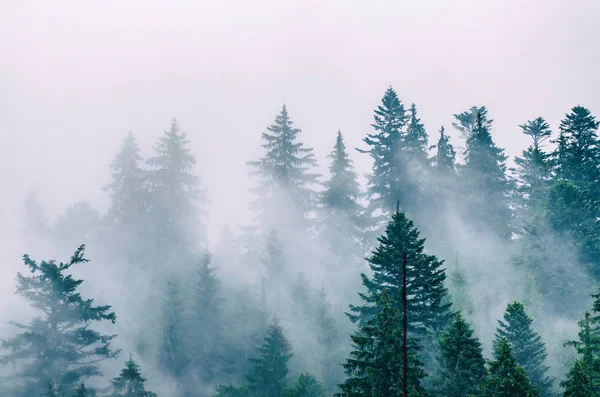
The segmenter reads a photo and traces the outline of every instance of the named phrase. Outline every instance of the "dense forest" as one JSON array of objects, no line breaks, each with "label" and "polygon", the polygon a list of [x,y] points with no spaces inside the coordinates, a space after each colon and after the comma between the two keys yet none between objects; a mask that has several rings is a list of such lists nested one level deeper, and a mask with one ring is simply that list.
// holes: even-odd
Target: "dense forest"
[{"label": "dense forest", "polygon": [[[360,148],[347,148],[342,131],[331,131],[326,175],[321,175],[312,149],[284,105],[262,133],[262,156],[247,164],[255,199],[247,205],[253,221],[240,229],[226,229],[215,244],[208,244],[206,192],[201,170],[197,173],[188,135],[175,118],[155,142],[151,155],[143,154],[133,133],[128,132],[110,167],[111,183],[104,187],[111,204],[105,214],[77,198],[54,222],[49,221],[42,196],[33,191],[24,202],[27,253],[15,281],[15,292],[24,306],[0,345],[0,395],[10,397],[89,397],[93,396],[164,397],[397,397],[420,396],[469,397],[600,396],[600,152],[599,123],[589,109],[578,105],[567,111],[557,129],[538,116],[516,126],[531,142],[513,162],[493,140],[494,122],[485,106],[474,106],[455,115],[451,128],[460,133],[461,142],[452,142],[443,125],[438,131],[426,131],[415,104],[407,105],[390,86],[376,107]],[[353,156],[369,156],[373,167],[363,187],[352,162]]]}]

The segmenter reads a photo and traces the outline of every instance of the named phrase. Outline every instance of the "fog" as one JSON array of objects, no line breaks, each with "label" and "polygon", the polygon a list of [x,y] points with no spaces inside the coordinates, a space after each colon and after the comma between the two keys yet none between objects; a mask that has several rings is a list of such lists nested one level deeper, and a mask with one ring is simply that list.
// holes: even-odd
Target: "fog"
[{"label": "fog", "polygon": [[[74,1],[44,2],[1,0],[0,6],[0,117],[2,121],[0,153],[1,218],[0,227],[0,323],[26,315],[23,302],[14,296],[14,276],[21,267],[21,254],[35,250],[44,260],[50,256],[23,242],[23,199],[36,188],[52,223],[70,205],[85,199],[103,214],[109,206],[109,197],[102,189],[110,180],[109,166],[129,130],[136,134],[144,159],[150,156],[153,144],[175,117],[188,136],[197,161],[194,173],[201,177],[209,198],[205,206],[209,248],[215,249],[226,226],[235,232],[251,223],[253,214],[248,208],[256,180],[248,176],[247,162],[261,157],[261,134],[285,103],[296,127],[302,129],[300,141],[314,149],[320,172],[327,176],[328,156],[340,129],[363,186],[372,164],[369,156],[356,152],[371,127],[373,112],[386,88],[392,85],[405,105],[415,102],[432,144],[437,140],[439,127],[444,125],[460,155],[464,141],[452,127],[453,115],[475,105],[486,105],[493,120],[492,138],[512,159],[530,144],[518,126],[540,115],[546,118],[555,134],[565,113],[578,104],[600,113],[598,54],[600,4],[591,0],[572,3],[559,0],[351,1],[126,1]],[[88,287],[98,301],[134,313],[118,285]],[[474,294],[489,288],[479,280],[491,276],[504,287],[510,285],[509,267],[492,274],[472,263],[465,263],[475,280]],[[519,285],[491,310],[484,346],[489,349],[495,324],[509,300],[523,295]],[[477,255],[497,257],[504,247],[488,239],[489,245],[477,247]],[[253,282],[253,269],[231,269],[232,265],[221,273]],[[472,237],[456,220],[456,243],[465,247]],[[343,311],[342,302],[357,291],[334,291],[332,301]],[[91,263],[100,247],[89,247]],[[563,324],[572,336],[575,324]],[[137,336],[123,331],[126,342]],[[0,325],[0,338],[10,331]],[[310,281],[318,287],[320,274]],[[289,335],[294,340],[312,336]]]}]

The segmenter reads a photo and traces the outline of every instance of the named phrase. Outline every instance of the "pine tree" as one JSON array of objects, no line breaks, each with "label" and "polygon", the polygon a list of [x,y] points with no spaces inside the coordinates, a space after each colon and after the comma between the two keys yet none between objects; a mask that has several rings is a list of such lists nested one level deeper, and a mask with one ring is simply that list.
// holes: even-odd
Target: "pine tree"
[{"label": "pine tree", "polygon": [[509,342],[505,339],[501,339],[496,345],[494,349],[494,360],[490,363],[489,376],[483,384],[482,387],[483,394],[487,397],[535,397],[539,396],[539,392],[536,387],[532,385],[525,371],[517,362],[513,356]]},{"label": "pine tree", "polygon": [[579,357],[581,368],[588,380],[594,392],[600,392],[599,388],[600,382],[600,331],[597,318],[592,317],[590,313],[586,311],[583,319],[578,322],[579,329],[577,341],[569,341],[564,345],[574,347]]},{"label": "pine tree", "polygon": [[[335,395],[339,397],[364,397],[368,396],[389,397],[398,397],[402,396],[403,345],[402,330],[400,326],[400,312],[391,294],[388,295],[387,290],[383,290],[377,298],[376,304],[379,309],[376,315],[368,320],[355,335],[351,336],[354,349],[343,366],[348,377],[343,384],[338,385],[343,392]],[[425,393],[419,382],[425,377],[423,366],[418,357],[420,350],[418,342],[413,338],[409,338],[407,345],[409,356],[407,373],[409,396],[421,396]]]},{"label": "pine tree", "polygon": [[252,367],[250,372],[247,377],[248,383],[248,389],[253,397],[283,397],[287,386],[288,362],[292,354],[290,345],[277,321],[275,319],[269,328],[263,344],[258,350],[258,357],[251,359]]},{"label": "pine tree", "polygon": [[399,306],[401,301],[402,257],[406,255],[407,265],[408,327],[409,335],[423,336],[428,333],[434,333],[437,339],[437,333],[443,329],[451,319],[450,306],[447,289],[444,285],[446,277],[442,261],[438,260],[435,256],[424,253],[424,247],[425,239],[420,238],[420,233],[404,213],[400,212],[393,215],[388,225],[384,235],[378,238],[379,245],[367,260],[372,271],[372,277],[362,274],[363,284],[368,292],[359,294],[362,299],[366,304],[361,306],[350,306],[352,313],[348,315],[353,322],[364,322],[374,315],[379,309],[375,303],[383,290],[387,289],[395,304]]},{"label": "pine tree", "polygon": [[456,171],[455,167],[456,155],[453,145],[449,142],[449,136],[445,132],[443,125],[440,129],[440,137],[435,147],[437,149],[433,161],[434,169],[443,177],[449,178],[455,175]]},{"label": "pine tree", "polygon": [[131,261],[139,258],[145,248],[141,248],[139,253],[136,248],[143,247],[149,225],[148,221],[149,199],[147,172],[141,168],[140,164],[143,160],[140,154],[140,150],[135,137],[130,130],[124,141],[119,152],[115,157],[111,165],[111,183],[106,186],[111,202],[108,214],[111,224],[117,229],[115,241],[119,251],[124,251]]},{"label": "pine tree", "polygon": [[264,142],[262,146],[266,151],[265,155],[257,161],[253,161],[248,163],[253,170],[250,174],[259,178],[259,185],[253,192],[259,197],[253,205],[254,209],[258,211],[259,224],[267,228],[280,225],[285,229],[303,224],[308,213],[313,210],[316,202],[316,194],[312,189],[312,185],[316,184],[319,176],[311,170],[317,165],[312,148],[307,148],[298,140],[301,130],[293,127],[293,123],[289,117],[287,108],[284,104],[280,113],[276,116],[275,121],[262,135]]},{"label": "pine tree", "polygon": [[192,339],[193,347],[192,351],[193,363],[200,375],[200,379],[206,382],[211,382],[225,369],[223,320],[221,316],[222,310],[221,284],[215,273],[215,269],[211,267],[212,253],[207,252],[202,255],[198,272],[198,278],[194,290],[194,300],[192,317],[194,322]]},{"label": "pine tree", "polygon": [[477,338],[473,336],[473,331],[468,324],[461,316],[457,315],[447,328],[442,332],[440,340],[440,352],[438,358],[438,370],[434,381],[437,395],[447,397],[477,396],[478,389],[487,376],[487,372],[480,342]]},{"label": "pine tree", "polygon": [[152,231],[156,234],[156,258],[159,263],[171,263],[183,253],[193,252],[204,239],[205,235],[204,227],[201,221],[203,213],[197,205],[205,199],[205,192],[202,187],[200,178],[191,173],[196,163],[195,155],[191,153],[189,146],[190,142],[186,133],[181,131],[176,119],[174,118],[169,129],[165,131],[153,147],[155,155],[146,161],[154,168],[149,173],[149,177],[153,199],[150,214],[154,224]]},{"label": "pine tree", "polygon": [[454,266],[451,270],[449,278],[449,287],[453,310],[457,312],[461,312],[464,317],[468,319],[472,317],[474,312],[474,306],[470,291],[470,287],[471,287],[464,270],[459,264],[457,260]]},{"label": "pine tree", "polygon": [[313,375],[306,373],[301,373],[296,380],[287,390],[284,397],[326,397],[327,393],[326,389]]},{"label": "pine tree", "polygon": [[547,356],[545,345],[538,334],[532,328],[533,320],[526,314],[523,304],[517,302],[508,305],[504,317],[504,321],[498,321],[499,327],[497,330],[495,343],[497,344],[505,339],[511,346],[512,354],[515,359],[524,369],[532,383],[540,392],[540,397],[549,397],[553,395],[553,385],[554,379],[547,375],[549,368],[545,363]]},{"label": "pine tree", "polygon": [[361,241],[363,223],[361,206],[358,202],[361,196],[357,173],[354,170],[352,161],[348,156],[342,134],[338,131],[336,142],[333,150],[329,156],[331,163],[329,167],[330,177],[324,184],[325,190],[321,193],[322,215],[321,222],[322,226],[321,235],[326,242],[328,250],[332,256],[342,261],[347,261],[353,259],[361,253],[357,248],[357,243]]},{"label": "pine tree", "polygon": [[112,385],[114,391],[110,395],[110,397],[157,397],[155,393],[145,390],[145,384],[146,379],[141,376],[140,367],[130,356],[119,376],[111,381]]},{"label": "pine tree", "polygon": [[477,128],[477,117],[480,115],[483,128],[490,129],[492,124],[493,120],[488,119],[487,110],[485,106],[477,107],[478,106],[473,106],[466,111],[459,114],[454,114],[455,121],[451,125],[460,132],[462,137],[463,138],[468,140],[474,133]]},{"label": "pine tree", "polygon": [[467,140],[467,145],[465,153],[465,163],[461,170],[460,178],[464,191],[466,207],[470,220],[478,225],[484,225],[494,231],[500,236],[507,239],[511,237],[510,225],[512,216],[508,201],[511,191],[511,183],[506,174],[506,157],[503,150],[494,145],[490,132],[490,122],[486,121],[480,112],[477,116],[475,126]]},{"label": "pine tree", "polygon": [[570,370],[567,375],[567,379],[563,382],[561,382],[561,385],[565,390],[563,397],[593,397],[597,395],[594,392],[589,378],[582,362],[578,360]]},{"label": "pine tree", "polygon": [[41,312],[41,316],[35,318],[29,325],[12,323],[23,331],[2,342],[0,347],[8,353],[0,357],[0,363],[21,363],[10,378],[24,385],[21,396],[41,395],[48,379],[53,379],[56,385],[61,391],[70,392],[82,379],[101,375],[97,363],[117,356],[120,351],[111,349],[111,342],[117,335],[105,335],[93,330],[93,324],[106,322],[115,323],[116,315],[110,311],[111,306],[95,306],[93,299],[84,299],[77,290],[83,282],[66,273],[73,267],[88,262],[84,257],[84,248],[83,244],[75,252],[68,262],[57,264],[54,260],[38,263],[25,254],[23,260],[31,275],[27,276],[17,272],[17,293],[26,299],[33,307]]},{"label": "pine tree", "polygon": [[[373,158],[373,167],[372,172],[368,177],[367,191],[370,201],[367,210],[368,215],[372,216],[376,229],[385,224],[386,220],[395,208],[398,199],[402,208],[406,207],[407,200],[403,187],[407,173],[402,165],[401,156],[402,140],[404,136],[403,130],[408,120],[405,108],[393,88],[389,87],[382,98],[382,102],[374,112],[374,123],[371,125],[375,133],[369,133],[363,140],[370,147],[366,150],[358,150],[362,153],[367,153]],[[378,217],[377,212],[382,212]]]},{"label": "pine tree", "polygon": [[163,303],[163,323],[162,338],[159,350],[159,366],[165,373],[177,380],[181,379],[186,375],[189,365],[189,359],[185,341],[185,325],[184,301],[179,280],[175,277],[171,277],[167,282],[164,302]]}]

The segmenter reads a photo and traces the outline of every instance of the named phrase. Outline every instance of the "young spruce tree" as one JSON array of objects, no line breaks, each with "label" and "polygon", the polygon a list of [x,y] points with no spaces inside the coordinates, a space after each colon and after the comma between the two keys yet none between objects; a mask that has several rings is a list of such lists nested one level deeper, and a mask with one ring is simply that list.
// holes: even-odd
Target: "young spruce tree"
[{"label": "young spruce tree", "polygon": [[93,324],[106,322],[115,323],[116,316],[107,305],[95,306],[93,299],[84,299],[77,290],[84,281],[66,273],[73,267],[88,262],[84,257],[84,247],[82,244],[75,252],[68,262],[57,264],[54,260],[38,263],[25,254],[23,260],[31,275],[17,274],[17,292],[42,314],[27,324],[12,323],[22,331],[11,338],[3,341],[0,346],[6,353],[0,357],[0,363],[14,363],[16,369],[11,378],[23,388],[15,391],[15,396],[40,396],[46,389],[47,382],[50,378],[60,393],[72,393],[82,379],[101,375],[97,362],[116,357],[119,351],[111,349],[111,341],[117,336],[101,334],[93,329]]},{"label": "young spruce tree", "polygon": [[145,389],[145,383],[146,379],[141,376],[140,367],[130,356],[119,376],[111,380],[113,391],[110,395],[110,397],[157,397],[156,394]]},{"label": "young spruce tree", "polygon": [[516,361],[524,369],[532,383],[540,392],[540,397],[550,397],[554,395],[553,390],[554,379],[547,374],[549,368],[545,363],[547,356],[545,345],[541,338],[532,328],[533,319],[526,314],[523,304],[517,302],[508,305],[505,312],[503,321],[498,321],[499,325],[495,338],[495,343],[498,344],[505,340],[510,344],[513,355]]},{"label": "young spruce tree", "polygon": [[592,386],[586,370],[585,370],[584,366],[580,360],[577,360],[574,365],[567,374],[567,379],[560,384],[565,390],[562,397],[595,397],[596,395]]}]

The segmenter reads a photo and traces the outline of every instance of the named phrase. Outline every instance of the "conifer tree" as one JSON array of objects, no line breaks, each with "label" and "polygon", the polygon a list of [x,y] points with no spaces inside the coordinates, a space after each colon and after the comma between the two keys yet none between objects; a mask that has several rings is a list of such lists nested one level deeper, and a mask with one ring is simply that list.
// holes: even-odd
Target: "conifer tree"
[{"label": "conifer tree", "polygon": [[532,328],[533,320],[526,314],[523,304],[517,302],[507,305],[503,321],[498,321],[500,327],[497,329],[495,343],[497,344],[505,339],[511,346],[512,354],[515,359],[524,369],[532,383],[540,392],[540,397],[549,397],[553,395],[552,391],[554,379],[547,374],[549,368],[545,363],[547,356],[545,345],[538,334]]},{"label": "conifer tree", "polygon": [[[345,382],[339,385],[342,392],[335,395],[339,397],[363,397],[367,396],[390,397],[402,397],[403,345],[400,311],[397,306],[392,295],[383,290],[377,297],[377,304],[379,311],[364,324],[360,328],[359,332],[351,337],[354,349],[343,366],[348,377]],[[413,338],[408,338],[407,348],[409,353],[407,373],[409,397],[425,395],[420,383],[425,376],[423,366],[418,357],[421,350],[417,341]]]},{"label": "conifer tree", "polygon": [[358,201],[361,195],[357,174],[354,170],[352,161],[347,154],[342,134],[338,131],[335,145],[333,150],[329,156],[331,163],[329,167],[330,177],[324,184],[325,189],[321,194],[322,213],[321,226],[321,234],[325,240],[330,253],[342,261],[347,261],[360,254],[357,244],[362,237],[362,209]]},{"label": "conifer tree", "polygon": [[296,380],[287,390],[284,397],[326,397],[327,393],[326,389],[313,375],[306,373],[301,373]]},{"label": "conifer tree", "polygon": [[574,365],[567,374],[567,379],[560,384],[565,390],[562,397],[592,397],[596,396],[587,373],[581,361],[577,360]]},{"label": "conifer tree", "polygon": [[340,332],[336,327],[335,320],[331,314],[331,310],[326,295],[325,290],[322,288],[317,297],[316,318],[317,331],[320,345],[322,348],[320,355],[321,359],[321,375],[325,388],[329,391],[333,391],[343,378],[343,373],[342,368],[339,363],[343,361],[339,354],[338,347],[340,344],[339,336]]},{"label": "conifer tree", "polygon": [[490,362],[489,375],[482,385],[482,391],[484,396],[489,397],[535,397],[539,396],[539,392],[536,387],[532,385],[525,371],[517,362],[513,356],[509,342],[503,338],[496,345],[494,349],[494,360]]},{"label": "conifer tree", "polygon": [[222,310],[221,284],[215,273],[215,269],[211,267],[212,253],[206,252],[201,256],[198,277],[194,290],[192,342],[193,364],[200,375],[200,379],[206,382],[214,381],[218,374],[224,370],[225,363],[224,350],[224,338],[223,321],[221,316]]},{"label": "conifer tree", "polygon": [[469,219],[477,225],[484,225],[494,231],[501,237],[508,239],[511,235],[510,225],[512,216],[508,201],[511,191],[511,183],[506,174],[506,157],[503,150],[497,147],[493,141],[490,131],[490,122],[486,120],[480,112],[477,116],[474,129],[470,132],[465,153],[465,163],[461,170],[460,177],[465,197]]},{"label": "conifer tree", "polygon": [[455,121],[451,125],[460,132],[462,137],[467,140],[473,135],[477,127],[477,118],[480,114],[483,128],[490,129],[493,121],[494,120],[488,119],[488,112],[485,106],[477,107],[479,106],[474,106],[459,114],[454,114]]},{"label": "conifer tree", "polygon": [[579,328],[577,341],[569,341],[564,345],[574,347],[579,357],[581,369],[589,381],[590,386],[595,393],[600,392],[599,388],[600,382],[600,331],[598,327],[598,318],[592,317],[590,313],[586,311],[583,318],[578,323]]},{"label": "conifer tree", "polygon": [[473,336],[473,331],[468,324],[461,316],[457,315],[447,328],[442,332],[440,340],[440,350],[438,358],[438,370],[434,380],[436,395],[450,397],[476,396],[480,386],[487,376],[487,372],[480,342],[477,338]]},{"label": "conifer tree", "polygon": [[[370,200],[367,210],[367,214],[373,217],[376,229],[384,225],[389,216],[395,208],[398,199],[402,208],[406,207],[407,198],[403,189],[403,184],[406,179],[407,172],[403,167],[401,156],[402,140],[404,136],[403,129],[407,123],[408,117],[404,105],[399,99],[391,85],[386,91],[380,104],[374,112],[373,133],[369,133],[363,140],[368,146],[368,150],[358,150],[362,153],[367,153],[373,158],[373,167],[372,172],[368,177],[367,192]],[[380,210],[381,216],[374,215]]]},{"label": "conifer tree", "polygon": [[470,284],[464,270],[457,261],[455,265],[451,270],[449,277],[449,288],[451,297],[452,305],[454,311],[461,312],[464,317],[470,319],[474,312],[474,306],[470,291]]},{"label": "conifer tree", "polygon": [[433,161],[434,168],[442,177],[449,178],[455,175],[456,171],[455,167],[456,153],[453,146],[449,140],[449,136],[445,132],[443,125],[440,129],[440,137],[435,147],[437,149]]},{"label": "conifer tree", "polygon": [[86,385],[82,382],[77,389],[74,396],[77,397],[88,397],[89,395],[89,393],[85,386]]},{"label": "conifer tree", "polygon": [[414,103],[410,106],[406,133],[403,139],[403,146],[405,153],[406,162],[412,165],[412,166],[421,168],[426,166],[428,161],[427,151],[428,149],[428,135],[421,121],[417,116],[417,109]]},{"label": "conifer tree", "polygon": [[48,379],[46,386],[45,392],[41,395],[44,397],[63,397],[63,395],[58,389],[56,385],[52,379]]},{"label": "conifer tree", "polygon": [[286,263],[286,259],[283,246],[275,230],[271,229],[266,236],[266,240],[262,257],[262,262],[265,268],[267,276],[267,283],[273,283],[280,279],[287,272]]},{"label": "conifer tree", "polygon": [[111,381],[113,390],[109,397],[156,397],[156,394],[145,389],[145,383],[146,379],[141,376],[141,368],[138,363],[135,362],[131,356],[130,356],[119,376]]},{"label": "conifer tree", "polygon": [[253,192],[259,197],[253,206],[258,213],[259,224],[269,229],[276,225],[283,225],[284,229],[301,225],[309,212],[313,210],[316,203],[316,194],[312,189],[312,185],[316,185],[319,175],[312,170],[317,165],[312,148],[305,147],[299,140],[300,129],[293,127],[293,123],[288,114],[287,108],[284,104],[280,113],[276,116],[275,121],[262,135],[264,142],[262,146],[266,151],[265,155],[258,160],[248,163],[253,170],[250,174],[259,178],[259,185]]},{"label": "conifer tree", "polygon": [[178,380],[182,379],[187,373],[189,366],[189,358],[185,338],[185,325],[184,301],[179,280],[175,277],[171,277],[167,282],[164,301],[163,302],[163,325],[161,343],[159,347],[159,367],[167,374]]},{"label": "conifer tree", "polygon": [[176,259],[181,259],[181,253],[193,252],[206,236],[201,220],[203,212],[197,205],[205,199],[205,191],[202,187],[200,178],[191,173],[196,163],[196,158],[189,148],[190,143],[187,133],[181,131],[176,119],[174,118],[169,129],[160,137],[154,146],[154,156],[148,159],[147,163],[154,168],[149,173],[152,198],[152,205],[150,213],[154,224],[152,231],[156,234],[155,242],[157,251],[156,256],[159,262],[171,263]]},{"label": "conifer tree", "polygon": [[6,353],[0,357],[0,363],[10,363],[19,364],[11,378],[23,386],[23,390],[17,390],[16,395],[23,396],[41,395],[46,387],[46,383],[50,378],[60,391],[70,393],[82,379],[101,375],[97,363],[103,360],[115,358],[120,351],[111,349],[111,342],[117,335],[105,335],[94,330],[92,325],[106,322],[115,323],[116,316],[107,305],[95,306],[93,299],[84,299],[77,290],[84,281],[67,274],[71,269],[88,261],[84,256],[83,244],[75,252],[68,262],[57,264],[54,260],[38,263],[25,254],[23,260],[31,275],[17,274],[17,293],[26,299],[41,315],[33,319],[30,324],[11,323],[23,331],[10,338],[3,341],[0,346]]},{"label": "conifer tree", "polygon": [[378,238],[379,245],[367,260],[372,271],[372,277],[362,273],[363,284],[368,292],[359,294],[365,304],[361,306],[350,305],[352,313],[348,315],[353,322],[364,322],[374,315],[379,309],[376,303],[378,298],[384,289],[388,291],[396,305],[400,306],[402,289],[401,281],[402,277],[402,257],[406,254],[407,264],[408,325],[409,335],[423,336],[428,333],[436,334],[447,325],[451,318],[450,307],[447,290],[444,284],[446,277],[442,261],[438,260],[435,256],[424,253],[424,240],[410,219],[402,212],[394,214],[386,229],[385,234]]},{"label": "conifer tree", "polygon": [[252,397],[284,397],[287,384],[288,366],[288,362],[291,356],[291,347],[276,319],[268,329],[263,345],[258,350],[258,357],[251,359],[252,367],[247,377],[248,383],[248,389]]}]

